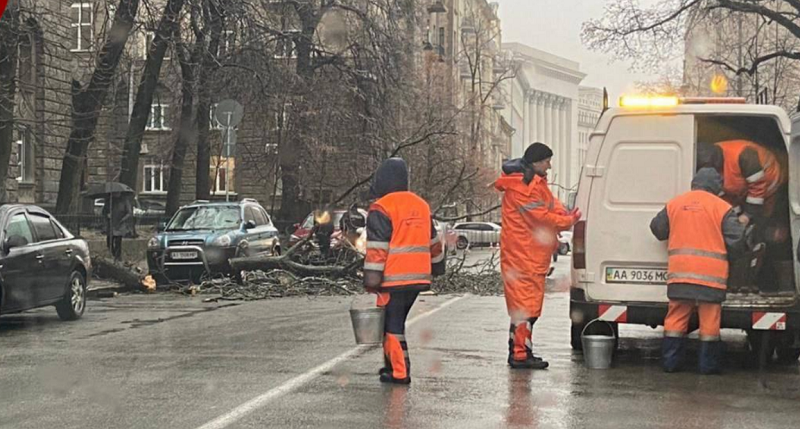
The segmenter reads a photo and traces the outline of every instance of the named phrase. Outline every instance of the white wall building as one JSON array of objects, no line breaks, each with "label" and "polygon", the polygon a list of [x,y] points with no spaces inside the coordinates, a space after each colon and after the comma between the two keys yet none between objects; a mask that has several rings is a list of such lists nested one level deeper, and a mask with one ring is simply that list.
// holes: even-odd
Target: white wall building
[{"label": "white wall building", "polygon": [[579,63],[518,43],[503,44],[503,50],[509,53],[519,63],[520,67],[516,77],[504,82],[504,91],[507,101],[502,115],[515,131],[512,140],[512,158],[521,157],[529,144],[538,141],[546,144],[552,148],[554,153],[553,168],[549,176],[549,181],[554,184],[553,190],[565,203],[571,189],[577,186],[580,170],[577,160],[578,116],[579,84],[586,75],[579,71]]},{"label": "white wall building", "polygon": [[579,169],[584,165],[588,148],[588,144],[589,136],[594,129],[601,115],[603,106],[603,90],[599,88],[579,86],[578,119],[578,123],[577,154],[576,163]]}]

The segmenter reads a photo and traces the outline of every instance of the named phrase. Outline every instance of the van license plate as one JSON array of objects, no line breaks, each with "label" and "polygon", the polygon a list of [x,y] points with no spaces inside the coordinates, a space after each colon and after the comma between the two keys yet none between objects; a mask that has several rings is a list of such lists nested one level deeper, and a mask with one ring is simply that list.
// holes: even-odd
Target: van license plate
[{"label": "van license plate", "polygon": [[655,285],[666,284],[667,278],[667,269],[638,268],[606,267],[606,283],[646,284],[651,285]]},{"label": "van license plate", "polygon": [[185,260],[196,259],[198,255],[197,252],[172,252],[171,255],[172,259],[177,260]]}]

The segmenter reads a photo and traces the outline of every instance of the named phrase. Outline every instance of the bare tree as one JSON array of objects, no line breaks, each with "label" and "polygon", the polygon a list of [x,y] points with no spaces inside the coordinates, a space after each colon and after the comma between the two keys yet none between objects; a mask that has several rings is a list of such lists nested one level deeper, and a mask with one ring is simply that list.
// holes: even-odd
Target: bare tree
[{"label": "bare tree", "polygon": [[89,145],[94,139],[98,121],[106,95],[112,83],[115,72],[134,24],[134,19],[139,7],[140,0],[120,0],[115,12],[112,26],[98,56],[96,65],[89,81],[85,86],[76,80],[72,81],[72,124],[65,155],[63,160],[56,207],[56,212],[60,214],[72,212],[77,209],[78,195],[80,191],[84,165]]},{"label": "bare tree", "polygon": [[[604,17],[583,23],[583,40],[590,48],[610,53],[618,58],[631,60],[635,68],[655,70],[683,55],[684,36],[704,23],[710,23],[718,26],[718,30],[724,32],[715,40],[722,40],[719,51],[699,59],[704,62],[716,66],[719,71],[753,79],[764,66],[773,65],[772,79],[781,79],[785,74],[785,64],[779,65],[780,58],[792,61],[800,59],[800,0],[763,1],[757,0],[662,0],[649,7],[641,7],[638,3],[625,0],[616,0],[607,5]],[[737,78],[734,88],[736,94],[746,95],[741,78]],[[755,93],[760,92],[761,80],[755,78]],[[775,31],[774,39],[759,37]],[[783,86],[772,80],[773,89]],[[771,31],[764,31],[770,26],[775,29]]]},{"label": "bare tree", "polygon": [[179,19],[185,0],[166,0],[161,18],[148,49],[144,69],[137,92],[130,119],[123,147],[121,163],[120,181],[134,189],[136,188],[139,169],[139,156],[142,140],[149,116],[163,61],[168,48],[169,42],[178,30]]}]

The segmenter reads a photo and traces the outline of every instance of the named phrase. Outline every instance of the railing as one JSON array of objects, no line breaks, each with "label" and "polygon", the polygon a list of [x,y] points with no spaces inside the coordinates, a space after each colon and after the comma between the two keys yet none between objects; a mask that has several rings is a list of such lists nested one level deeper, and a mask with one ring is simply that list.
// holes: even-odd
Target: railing
[{"label": "railing", "polygon": [[[56,217],[60,223],[66,227],[73,235],[80,236],[82,231],[84,232],[91,231],[102,234],[106,234],[108,219],[101,215],[93,214],[71,214],[69,215],[57,215]],[[167,222],[170,218],[159,215],[141,215],[135,217],[135,224],[137,228],[148,229],[155,228],[160,222]]]}]

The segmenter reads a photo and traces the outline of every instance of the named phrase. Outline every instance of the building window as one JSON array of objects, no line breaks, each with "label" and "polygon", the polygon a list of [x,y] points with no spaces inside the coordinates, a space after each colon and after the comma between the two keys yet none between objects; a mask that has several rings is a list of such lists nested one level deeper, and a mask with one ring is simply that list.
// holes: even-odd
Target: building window
[{"label": "building window", "polygon": [[444,47],[445,45],[445,28],[441,27],[439,29],[439,36],[438,45]]},{"label": "building window", "polygon": [[165,188],[166,182],[164,173],[166,169],[162,164],[156,165],[153,164],[144,166],[143,183],[143,192],[148,193],[162,193],[166,192]]},{"label": "building window", "polygon": [[234,193],[235,158],[229,158],[212,156],[210,170],[211,176],[212,194],[217,194]]},{"label": "building window", "polygon": [[298,31],[292,30],[290,31],[286,31],[276,42],[276,50],[274,56],[276,58],[296,58],[296,52],[294,40],[300,32]]},{"label": "building window", "polygon": [[147,125],[147,130],[169,130],[168,113],[169,105],[160,103],[159,102],[155,102],[151,105],[151,109]]},{"label": "building window", "polygon": [[28,132],[21,132],[17,141],[17,152],[18,158],[19,176],[16,178],[18,182],[27,183],[32,183],[34,180],[33,161],[34,161],[32,141]]},{"label": "building window", "polygon": [[[142,58],[147,59],[150,47],[152,45],[155,35],[155,33],[151,31],[147,31],[145,34]],[[163,60],[171,60],[169,45],[168,45],[164,55]]]},{"label": "building window", "polygon": [[223,30],[221,36],[218,47],[217,52],[217,56],[223,56],[227,55],[231,53],[231,49],[234,45],[235,34],[234,30]]},{"label": "building window", "polygon": [[91,49],[93,37],[93,12],[91,3],[73,3],[70,8],[70,15],[71,19],[70,23],[72,46],[72,51],[87,51]]}]

